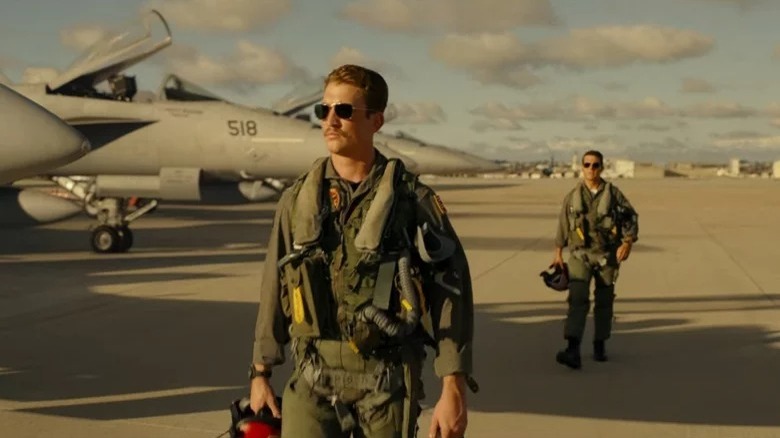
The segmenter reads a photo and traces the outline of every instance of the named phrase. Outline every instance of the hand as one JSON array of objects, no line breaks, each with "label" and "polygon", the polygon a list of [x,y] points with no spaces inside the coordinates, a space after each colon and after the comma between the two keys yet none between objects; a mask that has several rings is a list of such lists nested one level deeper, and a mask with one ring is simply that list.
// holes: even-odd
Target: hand
[{"label": "hand", "polygon": [[564,263],[562,255],[559,251],[556,251],[553,262],[552,261],[551,267],[558,266],[563,267]]},{"label": "hand", "polygon": [[267,378],[262,376],[254,378],[251,382],[250,391],[250,407],[257,415],[265,406],[269,407],[274,417],[281,418],[281,413],[276,401],[275,394]]},{"label": "hand", "polygon": [[465,379],[463,375],[450,375],[444,377],[441,397],[435,406],[429,431],[429,438],[460,438],[464,435],[467,424],[467,410],[465,396]]},{"label": "hand", "polygon": [[619,263],[629,258],[632,246],[632,242],[624,242],[621,245],[617,250],[616,256]]}]

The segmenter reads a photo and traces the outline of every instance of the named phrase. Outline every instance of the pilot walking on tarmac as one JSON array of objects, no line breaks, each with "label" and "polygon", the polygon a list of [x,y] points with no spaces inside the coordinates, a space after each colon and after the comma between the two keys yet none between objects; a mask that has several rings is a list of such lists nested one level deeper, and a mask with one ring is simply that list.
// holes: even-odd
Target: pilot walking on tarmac
[{"label": "pilot walking on tarmac", "polygon": [[593,357],[598,362],[607,361],[605,342],[610,338],[613,316],[614,290],[620,264],[629,257],[633,244],[638,239],[638,215],[624,194],[613,184],[602,179],[601,175],[604,167],[603,156],[599,151],[589,150],[582,157],[583,179],[564,198],[558,224],[553,265],[563,266],[563,248],[568,246],[570,254],[568,261],[569,284],[568,309],[564,331],[564,336],[568,343],[567,347],[556,355],[556,361],[573,369],[581,368],[580,346],[590,306],[590,285],[592,278],[595,286]]}]

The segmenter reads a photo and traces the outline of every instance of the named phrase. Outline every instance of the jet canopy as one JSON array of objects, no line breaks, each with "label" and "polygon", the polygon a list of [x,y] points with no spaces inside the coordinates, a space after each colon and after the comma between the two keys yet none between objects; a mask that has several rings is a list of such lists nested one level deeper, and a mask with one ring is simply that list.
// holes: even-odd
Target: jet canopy
[{"label": "jet canopy", "polygon": [[[93,45],[80,57],[75,60],[67,69],[48,84],[49,91],[53,93],[80,96],[101,97],[130,100],[136,89],[134,78],[120,75],[126,69],[146,59],[170,45],[172,41],[170,30],[166,21],[159,12],[152,10],[118,32],[107,35]],[[95,86],[107,80],[112,89],[112,95],[105,95],[95,90]]]},{"label": "jet canopy", "polygon": [[227,102],[226,100],[209,91],[202,87],[180,77],[174,74],[169,74],[163,82],[158,95],[158,100],[179,101],[218,101]]}]

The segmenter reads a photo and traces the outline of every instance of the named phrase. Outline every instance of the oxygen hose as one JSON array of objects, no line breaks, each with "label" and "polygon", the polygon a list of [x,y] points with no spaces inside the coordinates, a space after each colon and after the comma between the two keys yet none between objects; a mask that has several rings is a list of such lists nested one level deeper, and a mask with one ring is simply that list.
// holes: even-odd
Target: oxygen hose
[{"label": "oxygen hose", "polygon": [[382,332],[391,337],[399,336],[404,337],[412,333],[417,326],[420,320],[421,312],[419,300],[415,287],[411,272],[409,250],[403,252],[398,261],[398,271],[400,286],[401,302],[405,310],[403,319],[389,315],[384,311],[370,304],[363,307],[358,316],[366,321],[373,322]]}]

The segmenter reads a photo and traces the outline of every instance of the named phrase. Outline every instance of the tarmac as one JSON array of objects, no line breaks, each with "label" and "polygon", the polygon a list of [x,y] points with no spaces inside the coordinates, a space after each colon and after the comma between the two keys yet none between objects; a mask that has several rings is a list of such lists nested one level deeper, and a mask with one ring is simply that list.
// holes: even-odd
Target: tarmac
[{"label": "tarmac", "polygon": [[[475,377],[482,390],[468,395],[469,415],[468,437],[780,437],[780,234],[780,182],[760,179],[668,179],[615,181],[640,213],[640,237],[617,282],[613,338],[608,343],[609,363],[597,363],[590,358],[591,320],[586,333],[582,370],[572,371],[554,362],[555,352],[564,346],[565,294],[545,288],[538,274],[552,262],[552,245],[560,203],[574,180],[435,179],[426,180],[439,192],[467,252],[475,291]],[[90,219],[85,216],[28,230],[0,230],[0,437],[113,437],[216,437],[228,429],[230,401],[247,394],[246,368],[250,360],[260,280],[274,203],[226,206],[164,206],[133,224],[136,244],[128,254],[98,255],[88,250]],[[426,437],[432,409],[440,393],[429,356],[426,368],[426,410],[420,421],[420,437]],[[276,371],[272,382],[280,392],[288,367]]]}]

